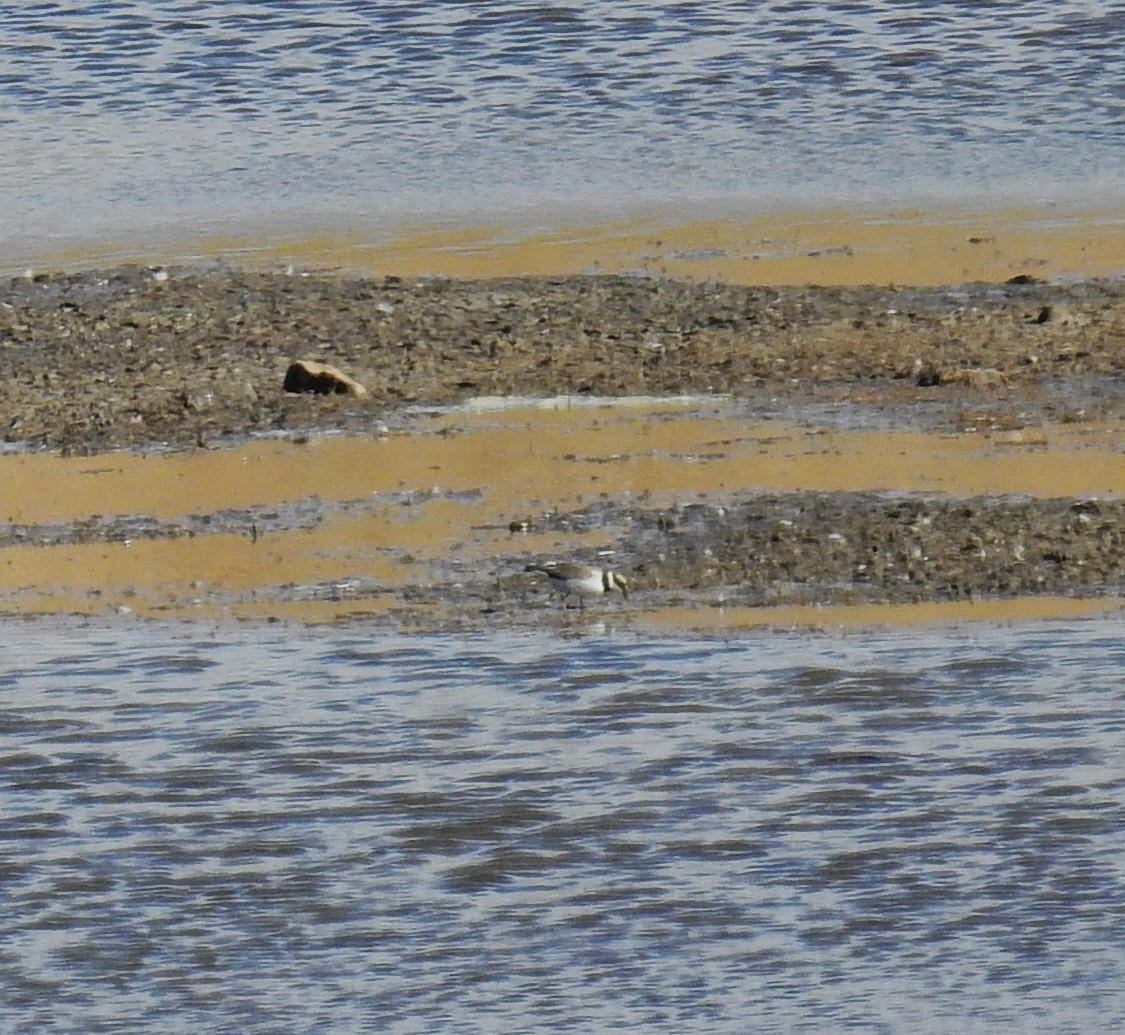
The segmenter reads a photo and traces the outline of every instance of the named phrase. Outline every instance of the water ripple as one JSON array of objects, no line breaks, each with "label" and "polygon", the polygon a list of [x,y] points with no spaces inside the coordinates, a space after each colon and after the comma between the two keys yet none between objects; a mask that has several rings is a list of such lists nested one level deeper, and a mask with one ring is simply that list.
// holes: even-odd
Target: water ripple
[{"label": "water ripple", "polygon": [[737,642],[384,637],[343,630],[303,631],[23,626],[4,652],[5,702],[0,718],[0,780],[8,807],[0,824],[1,1021],[5,1031],[237,1030],[581,1030],[732,1031],[854,1026],[869,1030],[1105,1030],[1125,1009],[1120,931],[1125,912],[1122,649],[1111,620],[1068,625],[838,639],[778,635]]},{"label": "water ripple", "polygon": [[145,206],[229,216],[245,207],[321,206],[409,214],[585,196],[606,201],[664,196],[839,198],[840,193],[880,195],[911,182],[932,190],[986,189],[1027,179],[1030,163],[1048,185],[1092,190],[1119,175],[1125,23],[1104,4],[1027,2],[1015,22],[1004,5],[799,2],[591,3],[580,7],[534,3],[232,3],[7,4],[0,12],[0,42],[8,61],[0,80],[8,224],[24,231],[76,194],[92,202],[69,210],[110,205],[132,213]]}]

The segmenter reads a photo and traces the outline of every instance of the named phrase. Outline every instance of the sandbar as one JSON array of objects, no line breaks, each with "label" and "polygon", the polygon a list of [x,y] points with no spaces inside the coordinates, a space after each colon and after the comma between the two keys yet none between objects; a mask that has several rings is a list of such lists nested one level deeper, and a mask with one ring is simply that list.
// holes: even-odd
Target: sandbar
[{"label": "sandbar", "polygon": [[[1124,212],[1049,208],[993,211],[917,210],[757,214],[687,212],[565,226],[526,220],[509,225],[265,230],[221,239],[125,241],[35,255],[30,276],[13,279],[1,317],[10,362],[0,544],[0,612],[365,622],[408,628],[488,629],[499,624],[604,622],[624,628],[740,632],[766,625],[839,626],[1068,617],[1114,609],[1122,577],[1114,547],[1093,580],[1078,541],[1088,525],[1109,542],[1125,472],[1125,395],[1116,389],[1124,305],[1115,281],[1125,268]],[[816,512],[825,494],[843,499],[851,536],[880,538],[896,520],[886,499],[1030,500],[1028,538],[1066,540],[1044,548],[1054,582],[1029,598],[1027,572],[1001,572],[1014,596],[980,597],[957,551],[988,550],[978,502],[940,582],[881,597],[865,574],[857,590],[783,581],[754,607],[728,596],[746,572],[715,575],[702,550],[696,567],[670,567],[645,522],[677,524],[761,503],[766,519],[785,529],[789,510]],[[638,588],[629,607],[566,613],[521,571],[528,559],[572,555],[627,567]],[[371,387],[370,400],[284,398],[277,385],[298,348],[344,366]],[[557,399],[557,405],[509,406],[496,412],[466,404],[489,393]],[[1024,551],[1010,511],[1000,516],[1003,550]],[[774,561],[794,567],[803,547],[784,533]]]}]

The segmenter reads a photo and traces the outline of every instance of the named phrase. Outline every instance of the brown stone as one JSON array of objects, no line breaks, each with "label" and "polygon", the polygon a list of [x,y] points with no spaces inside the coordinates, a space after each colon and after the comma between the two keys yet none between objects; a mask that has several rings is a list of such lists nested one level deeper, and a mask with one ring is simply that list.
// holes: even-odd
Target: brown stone
[{"label": "brown stone", "polygon": [[359,398],[366,398],[369,393],[364,386],[333,366],[309,360],[300,360],[292,363],[287,370],[283,385],[284,391],[289,393],[338,394],[351,394]]}]

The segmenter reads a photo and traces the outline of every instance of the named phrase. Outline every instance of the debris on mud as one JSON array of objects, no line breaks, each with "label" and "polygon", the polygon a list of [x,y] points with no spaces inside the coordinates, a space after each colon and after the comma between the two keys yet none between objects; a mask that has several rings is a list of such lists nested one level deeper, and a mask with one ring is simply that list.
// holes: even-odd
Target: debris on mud
[{"label": "debris on mud", "polygon": [[[378,432],[387,413],[417,404],[445,405],[480,396],[726,395],[768,401],[776,413],[812,398],[843,409],[854,403],[908,426],[925,409],[927,426],[984,427],[1023,437],[1042,424],[1125,418],[1125,284],[1016,282],[937,289],[875,287],[770,289],[604,275],[471,281],[256,272],[215,266],[170,270],[158,277],[143,267],[19,278],[0,285],[0,430],[9,446],[83,454],[123,448],[183,449],[239,441],[258,433]],[[609,498],[594,511],[552,516],[556,529],[578,531],[593,517],[613,539],[618,569],[629,576],[637,601],[672,605],[903,602],[1042,594],[1100,596],[1125,589],[1125,503],[1117,499],[954,498],[934,495],[808,492],[705,501],[669,509]],[[444,575],[395,589],[367,579],[255,589],[255,600],[300,604],[302,594],[342,605],[388,597],[383,619],[402,625],[509,619],[535,611],[538,598],[515,557],[511,572],[482,570],[447,557]],[[233,535],[249,538],[316,526],[331,505],[312,500],[158,520],[146,515],[90,517],[66,525],[0,525],[0,548]],[[311,353],[319,357],[307,388],[326,370],[347,371],[328,394],[293,394],[292,364]],[[531,528],[532,519],[516,515],[507,527],[513,536]]]},{"label": "debris on mud", "polygon": [[[1040,387],[1061,381],[1118,378],[1125,369],[1125,287],[1117,283],[979,285],[945,289],[871,287],[774,289],[603,275],[470,281],[439,279],[364,279],[334,274],[253,272],[222,266],[170,269],[159,279],[143,266],[18,278],[0,285],[0,428],[6,441],[79,452],[161,444],[179,448],[267,430],[364,430],[387,411],[410,403],[447,404],[479,395],[783,394],[827,387],[846,402],[851,393],[883,392],[907,399],[988,400],[993,407],[1046,406],[1048,419],[1067,419],[1074,407],[1069,400],[1042,400]],[[367,388],[369,394],[290,395],[281,389],[288,368],[311,351]],[[1125,404],[1112,393],[1090,401],[1099,413],[1125,412]]]}]

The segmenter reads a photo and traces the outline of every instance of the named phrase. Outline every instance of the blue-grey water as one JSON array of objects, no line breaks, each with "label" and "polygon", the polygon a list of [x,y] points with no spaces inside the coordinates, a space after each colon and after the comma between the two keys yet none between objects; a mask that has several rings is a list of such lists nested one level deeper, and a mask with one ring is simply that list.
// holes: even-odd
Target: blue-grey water
[{"label": "blue-grey water", "polygon": [[1113,1032],[1125,1022],[1125,650],[1118,619],[840,636],[764,634],[733,641],[534,636],[406,637],[359,629],[5,623],[0,658],[0,1031],[23,1032],[790,1032]]},{"label": "blue-grey water", "polygon": [[666,199],[721,199],[735,207],[930,196],[959,199],[973,192],[1019,202],[1049,198],[1120,201],[1125,159],[1125,9],[1115,2],[1028,0],[1022,4],[880,0],[677,0],[652,3],[423,0],[296,2],[40,0],[0,8],[0,240],[69,242],[87,234],[173,224],[216,227],[231,218],[311,216],[366,223],[564,203],[606,209]]},{"label": "blue-grey water", "polygon": [[[5,623],[0,663],[0,1032],[426,1032],[1115,1031],[1125,1027],[1125,653],[1117,620],[834,638],[769,634],[738,641],[396,637],[373,631]],[[1125,10],[1113,2],[823,2],[278,2],[40,0],[0,6],[0,237],[8,253],[163,227],[221,228],[244,218],[349,225],[569,205],[610,212],[678,199],[755,207],[931,197],[1119,201],[1125,170]]]}]

